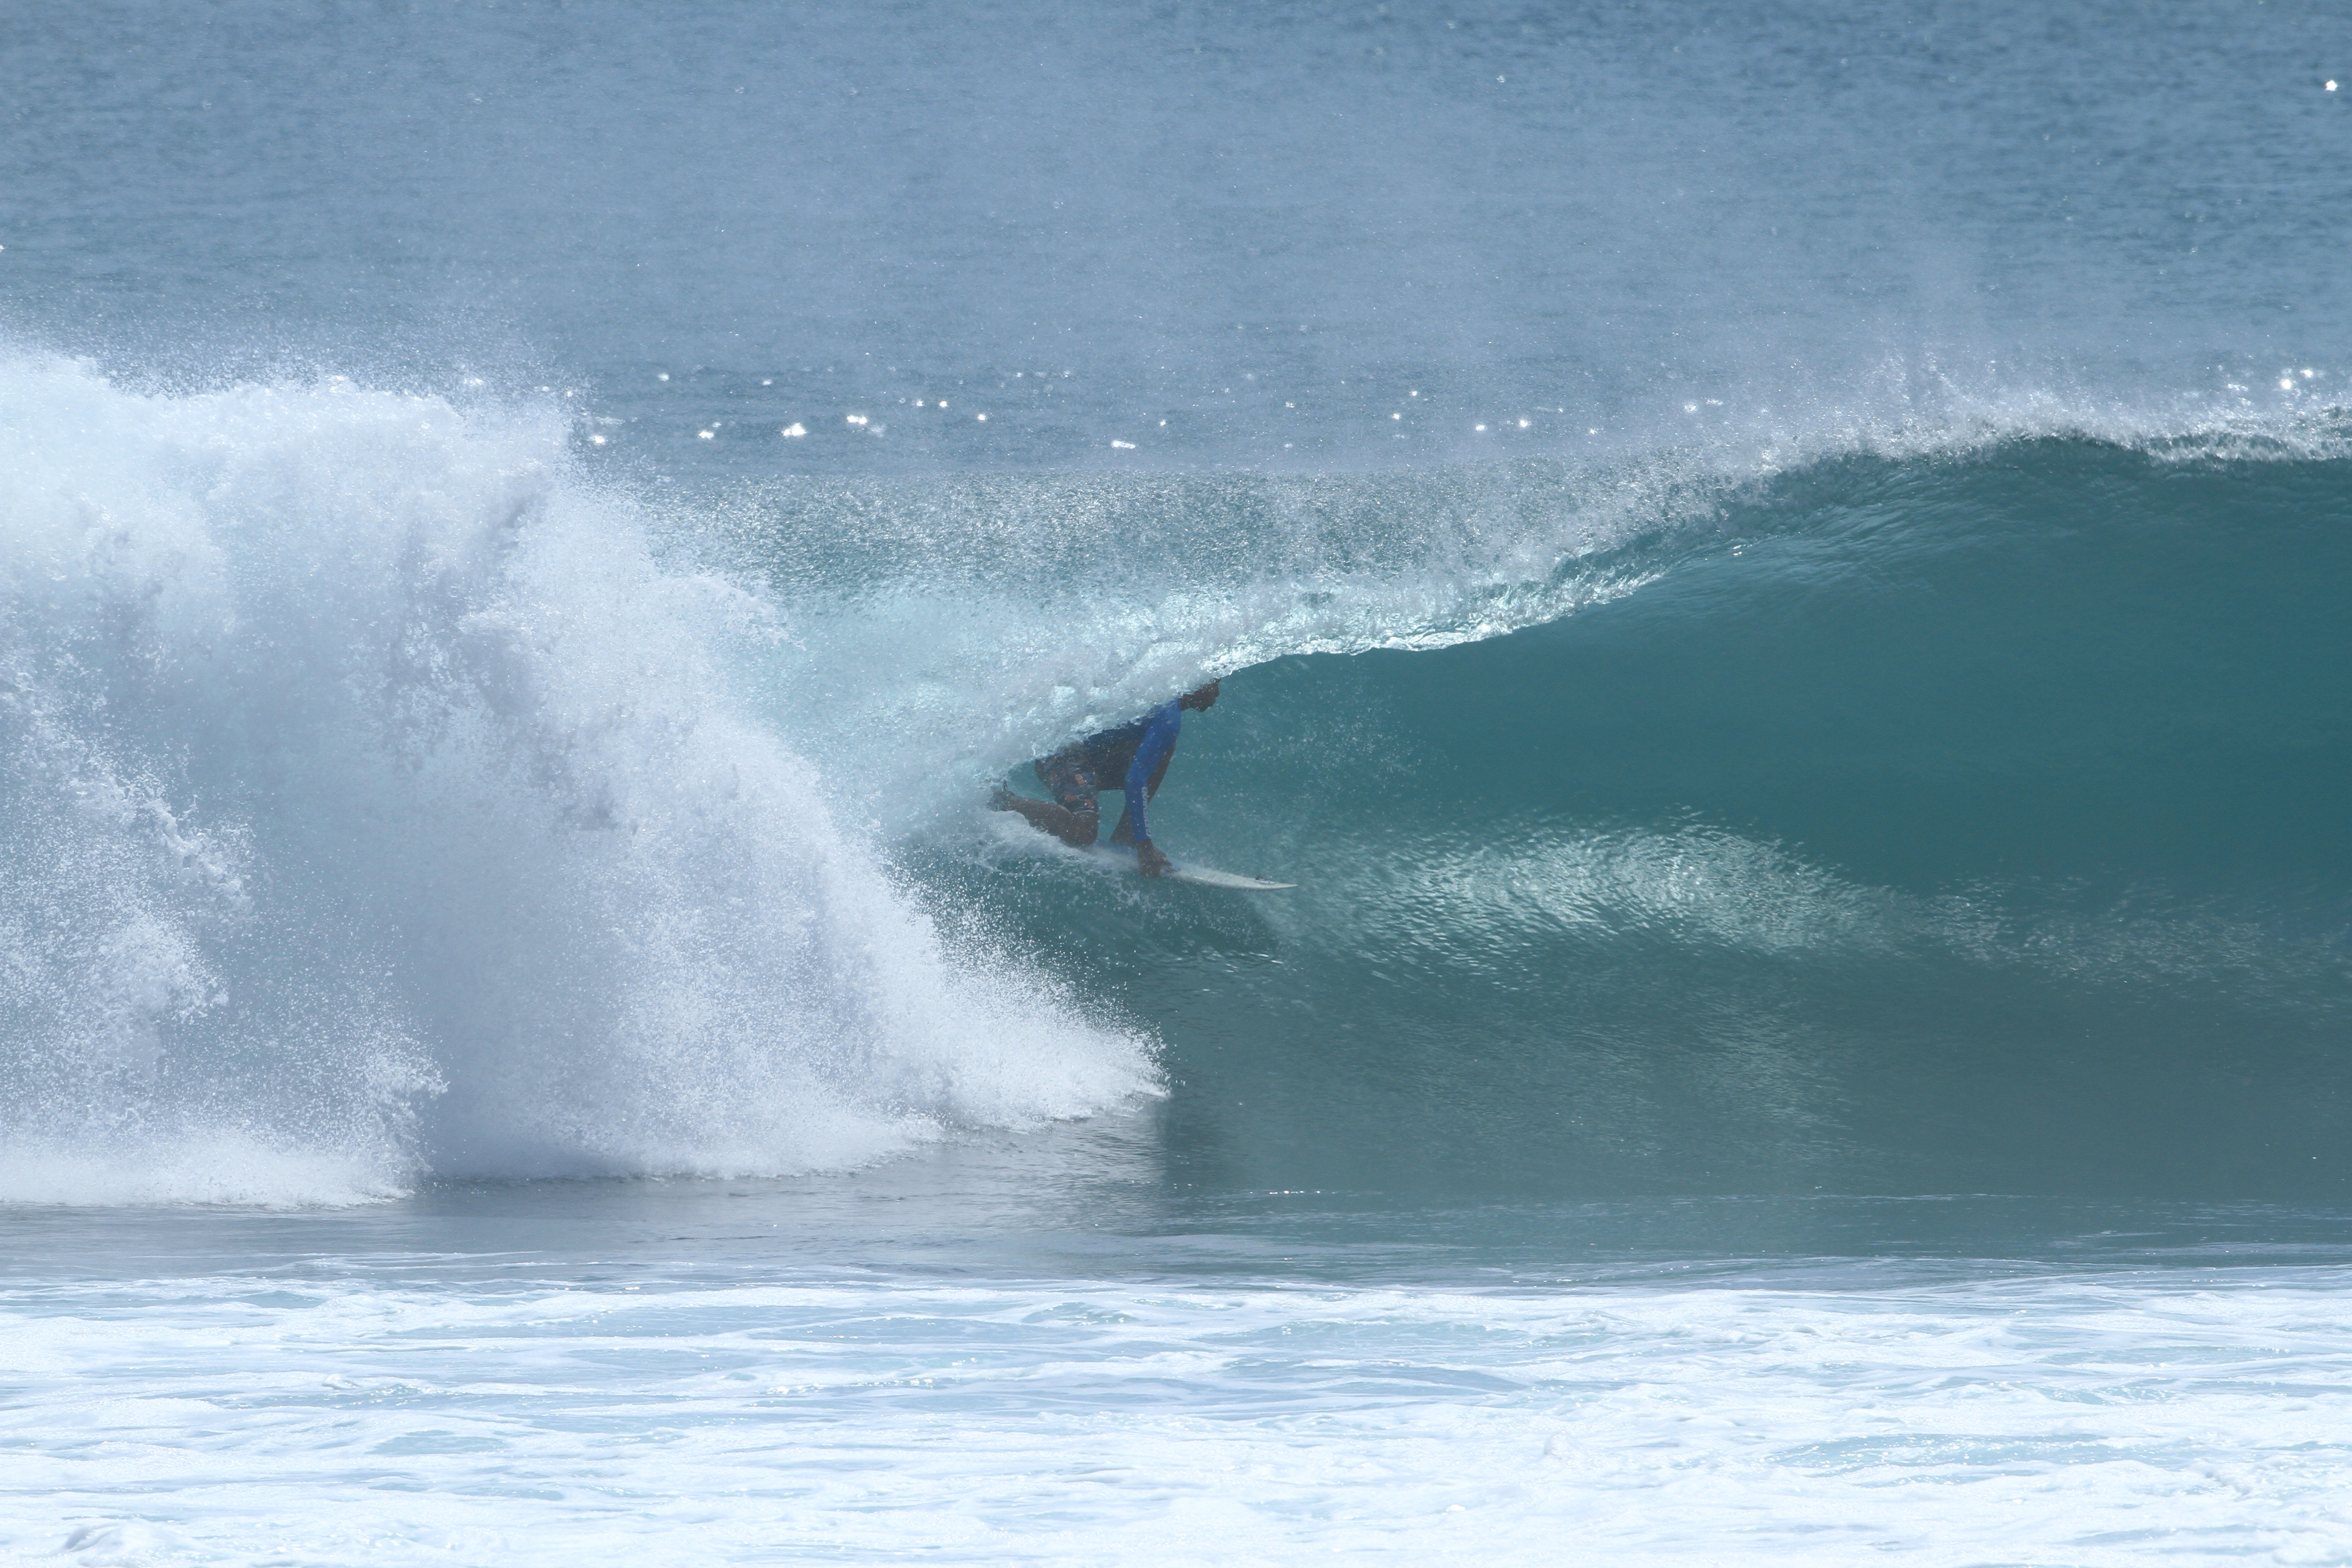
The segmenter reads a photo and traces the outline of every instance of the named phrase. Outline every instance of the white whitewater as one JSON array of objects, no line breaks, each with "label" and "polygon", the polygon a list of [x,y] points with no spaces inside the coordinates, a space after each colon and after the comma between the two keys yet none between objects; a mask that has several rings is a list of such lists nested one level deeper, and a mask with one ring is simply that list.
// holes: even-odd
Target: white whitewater
[{"label": "white whitewater", "polygon": [[791,631],[761,600],[720,578],[657,567],[635,514],[568,474],[560,411],[473,409],[328,381],[178,395],[133,394],[66,362],[0,363],[0,793],[10,824],[0,864],[0,1201],[329,1203],[399,1191],[423,1174],[779,1172],[859,1163],[957,1125],[1013,1125],[1091,1112],[1156,1085],[1146,1042],[1089,1021],[1050,983],[911,907],[872,847],[835,820],[822,780],[750,710],[747,660]]}]

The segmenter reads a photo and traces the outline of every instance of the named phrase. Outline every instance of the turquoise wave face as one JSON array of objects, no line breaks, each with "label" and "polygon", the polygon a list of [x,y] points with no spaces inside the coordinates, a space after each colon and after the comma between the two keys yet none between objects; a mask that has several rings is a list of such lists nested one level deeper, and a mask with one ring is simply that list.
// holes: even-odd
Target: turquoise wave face
[{"label": "turquoise wave face", "polygon": [[1513,634],[1446,648],[1285,657],[1232,675],[1218,710],[1192,721],[1154,818],[1161,842],[1224,868],[1300,881],[1298,892],[1248,899],[1096,877],[1006,837],[975,856],[940,834],[910,858],[936,894],[1009,910],[1024,942],[1162,1031],[1174,1093],[1162,1109],[1171,1179],[1217,1185],[1499,1192],[1953,1191],[2328,1195],[2347,1183],[2344,1026],[2352,1014],[2352,865],[2342,793],[2352,773],[2351,464],[2042,439],[1999,444],[1963,458],[1839,458],[1729,495],[1702,522],[1630,537],[1566,570],[1614,569],[1633,590]]}]

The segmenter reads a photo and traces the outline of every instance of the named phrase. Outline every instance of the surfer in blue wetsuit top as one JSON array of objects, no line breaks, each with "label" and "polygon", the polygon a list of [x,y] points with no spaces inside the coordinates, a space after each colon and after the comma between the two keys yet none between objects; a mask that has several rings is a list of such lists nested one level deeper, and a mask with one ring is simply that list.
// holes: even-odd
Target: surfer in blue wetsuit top
[{"label": "surfer in blue wetsuit top", "polygon": [[1097,794],[1105,789],[1124,789],[1125,808],[1110,842],[1135,847],[1139,869],[1147,877],[1160,877],[1170,869],[1169,858],[1150,841],[1146,811],[1161,783],[1179,736],[1183,710],[1205,711],[1217,701],[1220,683],[1213,681],[1188,694],[1153,708],[1142,719],[1088,737],[1033,764],[1052,799],[1051,803],[1019,797],[1000,787],[989,803],[993,809],[1016,812],[1034,826],[1081,849],[1096,843],[1099,823]]}]

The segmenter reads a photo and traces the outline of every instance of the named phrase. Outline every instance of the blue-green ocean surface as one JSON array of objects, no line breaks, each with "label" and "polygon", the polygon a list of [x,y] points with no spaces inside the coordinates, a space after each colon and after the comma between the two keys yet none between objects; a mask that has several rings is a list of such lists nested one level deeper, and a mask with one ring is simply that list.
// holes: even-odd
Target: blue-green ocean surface
[{"label": "blue-green ocean surface", "polygon": [[[84,1564],[1426,1562],[2352,1563],[2351,1108],[2352,333],[2345,279],[2352,21],[2311,5],[1194,4],[231,3],[179,9],[32,0],[0,24],[0,1557]],[[1171,853],[1299,886],[1252,896],[1146,881],[983,808],[1043,755],[1213,679],[1151,815]]]}]

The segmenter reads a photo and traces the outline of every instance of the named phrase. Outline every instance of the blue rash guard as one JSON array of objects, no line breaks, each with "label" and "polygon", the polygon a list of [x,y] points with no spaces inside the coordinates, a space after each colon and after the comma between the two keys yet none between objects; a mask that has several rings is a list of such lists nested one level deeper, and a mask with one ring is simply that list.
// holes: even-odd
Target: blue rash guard
[{"label": "blue rash guard", "polygon": [[1125,796],[1125,823],[1137,845],[1150,842],[1146,812],[1152,779],[1171,753],[1181,727],[1181,701],[1171,700],[1152,708],[1142,719],[1088,737],[1038,764],[1037,772],[1051,792],[1065,806],[1087,816],[1094,815],[1094,793],[1121,781]]}]

